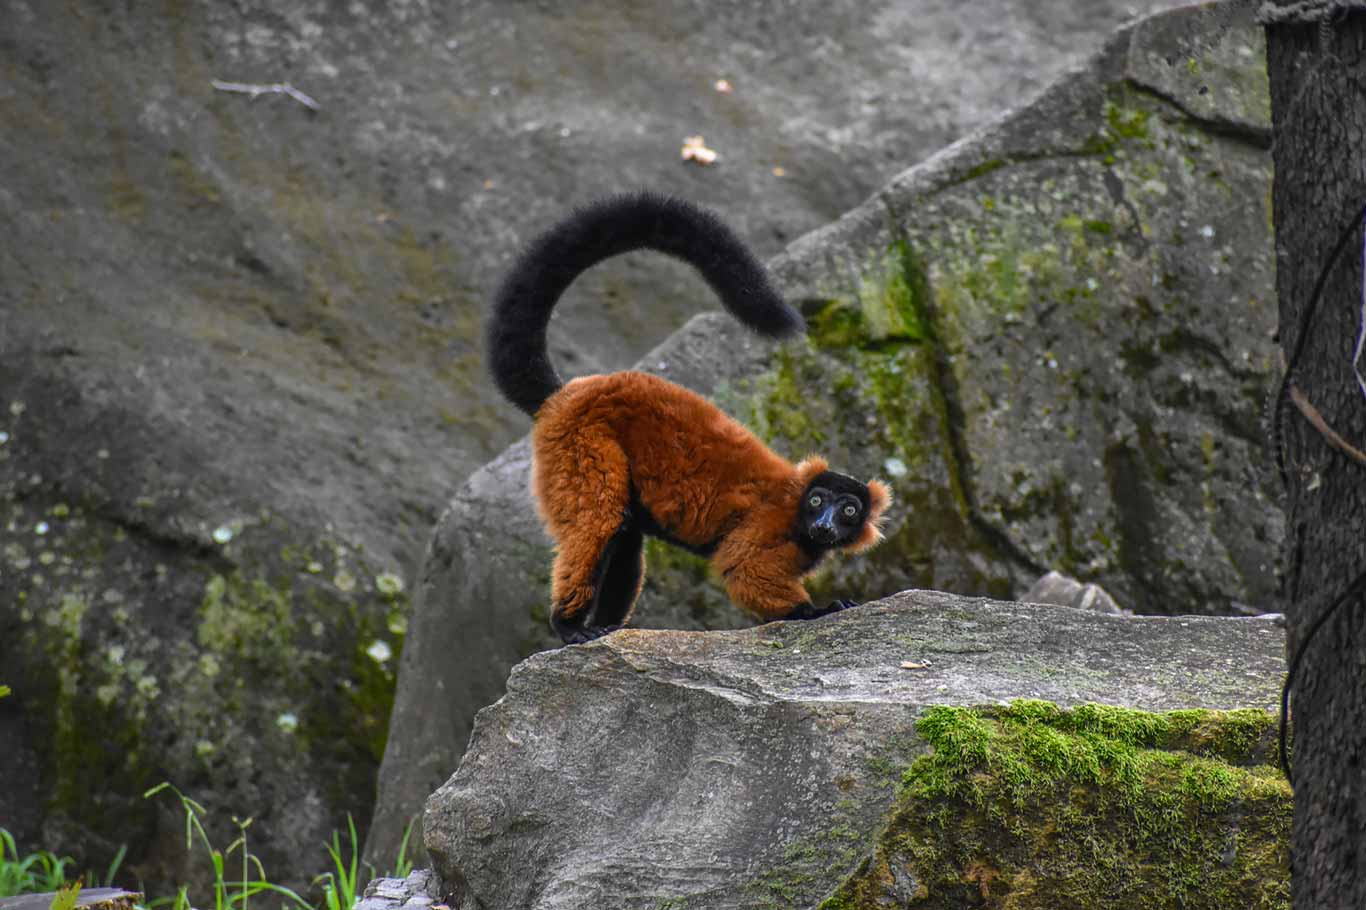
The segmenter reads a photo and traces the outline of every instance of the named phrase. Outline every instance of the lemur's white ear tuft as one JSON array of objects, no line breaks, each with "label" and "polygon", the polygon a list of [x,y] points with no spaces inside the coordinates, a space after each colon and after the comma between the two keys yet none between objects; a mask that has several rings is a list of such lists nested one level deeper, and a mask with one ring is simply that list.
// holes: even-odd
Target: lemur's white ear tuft
[{"label": "lemur's white ear tuft", "polygon": [[861,532],[846,549],[854,553],[866,550],[883,540],[882,525],[885,520],[885,514],[892,502],[891,489],[884,483],[875,479],[867,483],[870,495],[869,513]]}]

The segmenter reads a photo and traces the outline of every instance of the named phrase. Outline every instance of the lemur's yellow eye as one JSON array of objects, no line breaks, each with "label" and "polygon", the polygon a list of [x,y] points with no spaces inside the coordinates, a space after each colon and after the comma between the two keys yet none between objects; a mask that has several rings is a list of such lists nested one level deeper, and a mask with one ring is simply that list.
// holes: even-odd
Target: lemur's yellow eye
[{"label": "lemur's yellow eye", "polygon": [[822,503],[822,498],[818,495],[812,495],[808,501],[809,506],[813,508],[818,508]]},{"label": "lemur's yellow eye", "polygon": [[856,506],[851,504],[845,506],[843,510],[844,517],[853,518],[857,514],[858,510]]}]

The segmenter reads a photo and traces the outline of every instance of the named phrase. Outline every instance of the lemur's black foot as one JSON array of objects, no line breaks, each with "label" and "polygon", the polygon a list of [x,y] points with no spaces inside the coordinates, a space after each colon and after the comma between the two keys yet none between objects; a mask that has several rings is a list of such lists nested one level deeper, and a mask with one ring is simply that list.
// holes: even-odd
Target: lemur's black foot
[{"label": "lemur's black foot", "polygon": [[615,624],[603,627],[591,626],[585,628],[586,637],[584,640],[589,641],[606,636],[625,627],[620,624]]},{"label": "lemur's black foot", "polygon": [[851,608],[859,606],[858,602],[846,599],[832,601],[826,608],[818,608],[812,603],[802,604],[792,611],[785,619],[794,620],[807,620],[819,618]]},{"label": "lemur's black foot", "polygon": [[552,615],[551,624],[552,628],[566,645],[585,643],[598,639],[624,627],[618,624],[603,627],[576,623],[572,621],[567,621]]}]

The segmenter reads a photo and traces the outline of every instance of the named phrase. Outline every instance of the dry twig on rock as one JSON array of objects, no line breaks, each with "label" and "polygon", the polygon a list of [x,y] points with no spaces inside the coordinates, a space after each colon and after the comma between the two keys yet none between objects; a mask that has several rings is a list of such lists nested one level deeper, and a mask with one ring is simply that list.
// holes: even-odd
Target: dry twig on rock
[{"label": "dry twig on rock", "polygon": [[220,91],[249,94],[253,100],[263,94],[283,94],[292,98],[309,109],[315,111],[321,110],[319,104],[309,96],[288,83],[258,84],[227,82],[219,80],[213,80],[212,85],[215,89]]}]

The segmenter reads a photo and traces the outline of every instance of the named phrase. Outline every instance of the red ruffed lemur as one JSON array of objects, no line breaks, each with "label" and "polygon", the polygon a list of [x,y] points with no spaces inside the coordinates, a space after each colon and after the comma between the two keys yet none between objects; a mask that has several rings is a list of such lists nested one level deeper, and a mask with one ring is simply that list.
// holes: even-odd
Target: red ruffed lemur
[{"label": "red ruffed lemur", "polygon": [[891,498],[887,486],[828,471],[825,460],[812,456],[795,465],[768,449],[755,435],[698,394],[656,376],[630,371],[580,377],[563,384],[549,360],[546,335],[552,308],[576,276],[605,259],[637,249],[653,249],[693,265],[737,320],[764,336],[783,337],[804,331],[803,319],[773,288],[765,271],[739,238],[712,213],[676,199],[642,193],[612,197],[577,211],[532,242],[516,261],[497,294],[486,333],[491,372],[499,391],[534,420],[532,484],[540,515],[558,547],[553,568],[551,626],[565,643],[587,642],[621,627],[628,619],[644,579],[643,537],[648,534],[709,558],[734,604],[760,619],[811,619],[856,605],[845,599],[817,609],[800,581],[828,551],[861,551],[881,540],[880,523]]}]

